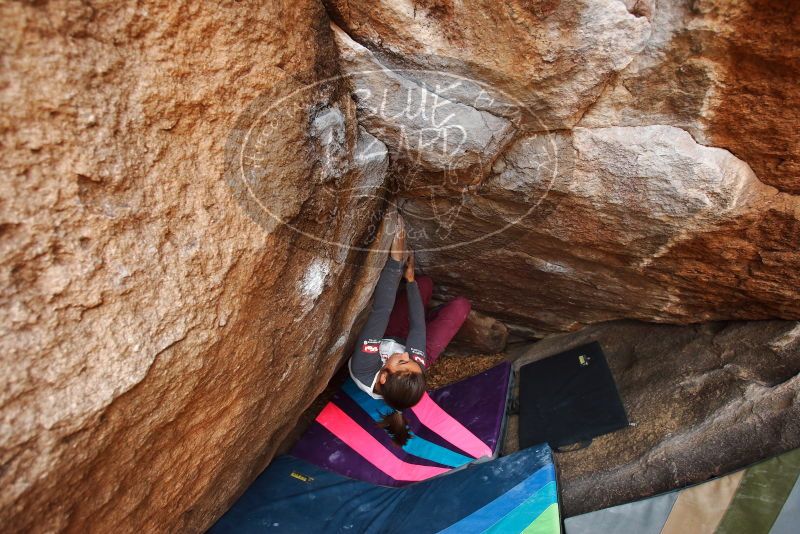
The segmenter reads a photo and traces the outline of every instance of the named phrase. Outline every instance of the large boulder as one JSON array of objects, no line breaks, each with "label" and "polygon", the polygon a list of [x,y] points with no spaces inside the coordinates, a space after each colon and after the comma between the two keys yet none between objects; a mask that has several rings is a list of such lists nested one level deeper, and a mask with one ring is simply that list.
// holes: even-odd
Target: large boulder
[{"label": "large boulder", "polygon": [[750,0],[733,2],[725,0],[661,0],[638,2],[651,21],[652,33],[641,53],[605,87],[601,95],[583,117],[578,125],[590,127],[621,125],[670,124],[686,129],[701,143],[726,148],[749,164],[761,180],[783,191],[800,194],[800,138],[795,134],[800,117],[800,91],[796,82],[800,75],[800,36],[796,30],[800,17],[800,3],[781,0]]},{"label": "large boulder", "polygon": [[[100,5],[67,0],[42,3],[4,2],[0,7],[3,43],[0,97],[3,174],[0,210],[0,314],[2,369],[0,376],[0,522],[6,532],[203,531],[261,470],[298,416],[323,388],[346,351],[354,318],[368,300],[383,258],[378,247],[371,269],[366,244],[388,163],[385,146],[356,126],[354,105],[340,83],[313,84],[337,74],[336,53],[324,9],[316,2],[240,2],[223,5],[177,1],[124,2]],[[258,122],[276,101],[299,90],[280,120]],[[240,176],[234,164],[236,147],[248,148]]]},{"label": "large boulder", "polygon": [[457,88],[448,89],[447,96],[478,109],[493,108],[497,114],[502,106],[523,106],[531,111],[522,122],[525,127],[536,130],[570,127],[576,123],[615,73],[625,68],[643,47],[650,33],[650,25],[647,18],[631,14],[620,0],[579,0],[572,2],[508,3],[498,4],[495,0],[400,2],[389,0],[325,0],[331,16],[352,39],[371,50],[390,67],[408,69],[408,75],[431,89],[453,86],[453,75],[464,82]]},{"label": "large boulder", "polygon": [[800,37],[795,29],[800,19],[800,4],[783,0],[582,0],[577,2],[497,3],[490,0],[431,0],[409,3],[360,0],[324,0],[332,16],[351,37],[374,52],[392,67],[421,69],[415,76],[431,87],[443,79],[437,72],[464,77],[459,99],[472,106],[524,105],[533,115],[525,123],[536,130],[557,128],[665,124],[687,129],[701,143],[724,147],[750,164],[761,180],[783,191],[800,194],[800,141],[795,133],[800,114],[797,80],[800,75]]},{"label": "large boulder", "polygon": [[[601,344],[632,426],[597,438],[586,449],[556,454],[564,514],[572,516],[697,483],[800,446],[800,323],[789,321],[716,322],[693,326],[655,325],[624,320],[590,326],[579,332],[553,336],[535,344],[515,362],[515,368],[596,340]],[[504,451],[509,452],[517,449],[517,417],[510,417]]]},{"label": "large boulder", "polygon": [[513,137],[514,127],[506,119],[447,98],[447,93],[441,90],[432,91],[408,77],[408,72],[389,70],[367,49],[351,39],[339,28],[334,25],[333,29],[343,71],[353,86],[359,121],[370,132],[391,147],[394,160],[404,160],[406,165],[432,171],[446,171],[456,176],[464,174],[482,176],[486,172],[481,165],[493,160]]},{"label": "large boulder", "polygon": [[[725,150],[698,145],[686,131],[671,126],[576,128],[568,132],[521,137],[495,161],[493,169],[473,195],[412,196],[403,208],[426,240],[418,240],[420,264],[437,280],[437,296],[468,295],[475,307],[508,322],[546,331],[575,329],[585,324],[625,317],[662,322],[685,323],[731,318],[800,317],[800,199],[762,184],[747,165]],[[457,213],[446,234],[439,233],[446,212]]]},{"label": "large boulder", "polygon": [[[369,65],[369,80],[355,83],[354,96],[388,94],[393,112],[376,117],[377,106],[359,103],[358,120],[394,154],[390,171],[407,216],[421,267],[438,281],[437,298],[466,295],[478,310],[497,316],[514,329],[537,335],[623,317],[662,322],[685,323],[721,319],[800,318],[800,198],[796,194],[796,137],[798,49],[789,21],[797,18],[797,8],[759,1],[741,2],[665,0],[554,2],[540,5],[434,2],[406,4],[327,0],[328,11],[341,28],[335,33],[346,74],[356,77]],[[396,132],[431,130],[421,98],[409,113],[408,87],[421,87],[459,107],[448,127],[468,132],[470,162],[479,162],[466,177],[452,173],[452,166],[413,156],[416,148]],[[474,118],[479,113],[511,122],[501,144],[481,142]],[[486,126],[483,137],[497,130]]]}]

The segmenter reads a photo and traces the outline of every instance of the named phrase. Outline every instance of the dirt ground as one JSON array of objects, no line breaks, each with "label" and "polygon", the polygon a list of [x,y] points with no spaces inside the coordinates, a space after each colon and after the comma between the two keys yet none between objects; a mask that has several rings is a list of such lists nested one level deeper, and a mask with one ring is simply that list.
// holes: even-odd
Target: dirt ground
[{"label": "dirt ground", "polygon": [[445,352],[428,371],[428,390],[436,389],[478,374],[494,366],[508,358],[507,354],[501,353],[490,355],[464,355]]}]

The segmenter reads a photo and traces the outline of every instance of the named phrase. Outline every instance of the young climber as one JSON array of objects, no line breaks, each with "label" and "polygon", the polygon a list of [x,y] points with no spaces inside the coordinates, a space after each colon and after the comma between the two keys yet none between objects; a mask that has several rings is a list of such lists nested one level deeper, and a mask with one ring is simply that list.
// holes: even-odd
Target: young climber
[{"label": "young climber", "polygon": [[[414,254],[406,250],[404,224],[402,218],[398,215],[398,227],[387,262],[382,271],[375,289],[372,309],[358,337],[354,352],[348,363],[350,373],[356,385],[374,398],[383,399],[386,404],[395,411],[385,416],[379,425],[388,430],[396,444],[403,446],[410,436],[402,411],[417,404],[426,390],[425,369],[432,364],[461,326],[470,310],[469,301],[460,296],[431,312],[426,319],[425,309],[432,293],[433,284],[429,277],[421,276],[418,284],[414,272]],[[397,296],[401,275],[406,281],[406,290]]]}]

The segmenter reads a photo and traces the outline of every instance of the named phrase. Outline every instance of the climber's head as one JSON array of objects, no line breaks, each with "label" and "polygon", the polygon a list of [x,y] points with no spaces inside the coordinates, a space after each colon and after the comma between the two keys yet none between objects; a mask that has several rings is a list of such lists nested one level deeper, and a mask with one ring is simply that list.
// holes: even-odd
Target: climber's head
[{"label": "climber's head", "polygon": [[422,368],[418,363],[410,359],[407,352],[393,354],[387,359],[378,377],[379,390],[386,403],[395,410],[401,410],[412,407],[417,404],[425,391],[426,383],[426,378]]},{"label": "climber's head", "polygon": [[401,412],[416,405],[424,394],[426,386],[426,378],[423,370],[418,363],[410,359],[407,353],[396,353],[389,358],[381,371],[378,379],[380,392],[387,405],[396,411],[383,417],[379,425],[387,430],[392,436],[393,441],[399,445],[404,445],[410,436],[407,426],[407,422]]},{"label": "climber's head", "polygon": [[399,352],[391,355],[386,361],[382,370],[387,370],[392,373],[408,371],[414,373],[422,373],[422,368],[416,361],[412,360],[407,352]]}]

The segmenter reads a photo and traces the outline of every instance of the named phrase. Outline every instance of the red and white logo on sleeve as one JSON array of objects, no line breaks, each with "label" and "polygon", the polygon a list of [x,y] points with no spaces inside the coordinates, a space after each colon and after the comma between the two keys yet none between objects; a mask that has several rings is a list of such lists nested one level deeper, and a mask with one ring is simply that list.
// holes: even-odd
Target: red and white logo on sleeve
[{"label": "red and white logo on sleeve", "polygon": [[370,340],[366,340],[368,341],[364,341],[362,348],[362,352],[373,353],[378,353],[380,344],[379,342],[370,342]]}]

